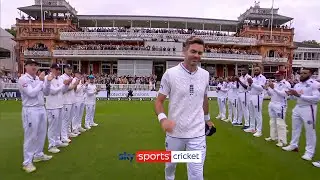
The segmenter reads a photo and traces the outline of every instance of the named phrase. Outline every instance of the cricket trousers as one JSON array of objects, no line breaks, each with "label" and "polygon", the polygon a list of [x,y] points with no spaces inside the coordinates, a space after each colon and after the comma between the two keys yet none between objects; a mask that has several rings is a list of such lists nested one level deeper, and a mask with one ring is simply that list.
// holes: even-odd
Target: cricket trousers
[{"label": "cricket trousers", "polygon": [[62,110],[62,119],[61,136],[61,140],[63,141],[68,139],[68,135],[71,131],[70,126],[71,126],[72,114],[72,109],[73,105],[71,104],[65,104]]},{"label": "cricket trousers", "polygon": [[287,108],[286,105],[283,105],[279,102],[273,102],[271,101],[268,106],[268,110],[270,119],[269,125],[270,123],[270,136],[272,140],[278,140],[278,142],[283,142],[281,143],[287,144],[287,125],[285,120],[286,116],[286,112]]},{"label": "cricket trousers", "polygon": [[228,98],[228,119],[232,121],[232,123],[238,123],[237,106],[237,98],[233,97],[232,98]]},{"label": "cricket trousers", "polygon": [[263,99],[263,95],[250,95],[249,108],[250,125],[250,129],[256,130],[258,132],[262,132],[262,109]]},{"label": "cricket trousers", "polygon": [[22,110],[22,120],[24,132],[23,157],[24,155],[23,166],[24,166],[28,165],[32,163],[34,157],[40,157],[44,155],[43,150],[45,142],[47,129],[47,118],[46,111],[44,106],[40,106],[36,107],[23,107]]},{"label": "cricket trousers", "polygon": [[93,104],[86,104],[86,111],[85,122],[85,126],[90,126],[94,123],[95,107],[97,105]]},{"label": "cricket trousers", "polygon": [[242,92],[238,94],[238,119],[237,117],[238,123],[242,123],[242,120],[244,116],[244,126],[250,126],[249,117],[249,100],[248,93],[246,92]]},{"label": "cricket trousers", "polygon": [[[202,163],[187,163],[188,180],[202,180],[204,179],[203,175],[204,163],[206,155],[206,136],[203,136],[195,138],[178,138],[167,136],[166,137],[165,144],[167,152],[168,151],[201,151],[202,153]],[[175,178],[176,163],[165,163],[165,180],[174,180]]]},{"label": "cricket trousers", "polygon": [[299,143],[299,139],[301,134],[302,127],[304,124],[306,135],[306,147],[305,149],[307,154],[314,156],[315,152],[316,144],[316,132],[315,127],[316,123],[317,111],[317,105],[308,105],[304,106],[297,106],[293,109],[292,114],[292,139],[290,145],[292,145],[296,147],[298,147]]},{"label": "cricket trousers", "polygon": [[59,109],[51,109],[47,110],[48,122],[48,149],[59,146],[61,143],[62,145],[61,137],[62,119],[62,108],[57,108]]},{"label": "cricket trousers", "polygon": [[219,114],[219,116],[222,118],[220,119],[225,119],[226,117],[226,98],[222,98],[218,97]]},{"label": "cricket trousers", "polygon": [[80,126],[81,128],[82,123],[82,119],[84,111],[85,104],[83,103],[85,102],[79,102],[74,105],[74,109],[75,115],[72,121],[73,127],[72,125],[73,129],[71,130],[75,131],[79,130]]}]

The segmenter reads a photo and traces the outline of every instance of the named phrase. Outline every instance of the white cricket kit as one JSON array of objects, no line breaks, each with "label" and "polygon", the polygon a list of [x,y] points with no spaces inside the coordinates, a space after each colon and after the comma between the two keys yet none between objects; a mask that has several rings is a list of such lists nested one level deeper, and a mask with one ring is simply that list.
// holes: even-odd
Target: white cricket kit
[{"label": "white cricket kit", "polygon": [[228,119],[232,121],[232,123],[238,123],[237,118],[238,120],[237,113],[237,99],[238,95],[237,86],[235,82],[229,82],[228,85],[228,93],[227,91],[228,99]]},{"label": "white cricket kit", "polygon": [[85,126],[88,127],[92,126],[92,125],[94,122],[94,117],[96,105],[96,98],[97,88],[95,84],[91,84],[90,82],[86,88],[85,86],[84,92],[86,93],[85,100],[86,111],[85,122]]},{"label": "white cricket kit", "polygon": [[[169,106],[168,119],[175,121],[176,125],[172,133],[167,132],[166,143],[166,149],[174,151],[190,150],[197,150],[202,152],[203,162],[201,163],[188,163],[188,176],[189,180],[203,180],[203,166],[206,153],[206,145],[205,126],[203,106],[204,97],[207,93],[209,85],[209,73],[205,70],[199,67],[195,72],[189,72],[184,66],[182,62],[180,64],[167,70],[162,77],[159,93],[169,96]],[[166,163],[165,172],[166,180],[173,180],[175,176],[176,163]]]},{"label": "white cricket kit", "polygon": [[220,88],[220,90],[217,90],[217,96],[219,109],[219,113],[218,118],[225,119],[226,119],[226,110],[227,98],[227,94],[228,90],[227,83],[225,82],[221,83],[220,83],[216,86]]},{"label": "white cricket kit", "polygon": [[[48,119],[48,141],[49,143],[48,148],[56,147],[62,144],[61,140],[62,116],[62,110],[64,105],[63,98],[63,92],[67,91],[68,87],[68,86],[64,85],[63,80],[60,76],[58,76],[51,81],[50,93],[49,94],[46,98],[46,107]],[[47,76],[46,75],[45,80],[47,83]]]},{"label": "white cricket kit", "polygon": [[85,99],[85,91],[84,93],[85,84],[79,83],[77,86],[75,93],[75,98],[76,102],[74,108],[75,114],[76,114],[73,120],[72,124],[74,124],[73,129],[74,132],[78,132],[81,127],[83,114],[84,114],[84,110],[85,104],[84,105]]},{"label": "white cricket kit", "polygon": [[[237,121],[238,119],[238,124],[241,124],[242,122],[243,116],[244,118],[244,126],[248,127],[250,126],[249,117],[249,87],[246,89],[238,82],[237,81],[236,85],[238,89],[238,109],[237,107],[238,112],[238,116]],[[250,78],[253,78],[249,75],[247,74],[244,76],[240,76],[239,79],[243,84],[249,86],[249,85],[247,80]]]},{"label": "white cricket kit", "polygon": [[[68,136],[71,132],[71,126],[73,110],[72,110],[74,102],[75,102],[75,94],[74,89],[70,89],[70,86],[74,83],[76,79],[74,78],[70,84],[68,90],[64,93],[63,94],[63,100],[64,106],[62,112],[62,123],[61,134],[61,138],[63,142],[67,140],[68,138]],[[61,77],[64,80],[62,81],[72,78],[72,77],[66,74],[61,75]]]},{"label": "white cricket kit", "polygon": [[300,82],[294,86],[294,90],[296,90],[301,96],[297,98],[297,102],[292,112],[292,139],[290,145],[298,147],[300,135],[301,134],[302,126],[304,125],[306,133],[306,152],[304,152],[312,157],[314,156],[316,145],[316,133],[315,129],[317,113],[317,104],[320,100],[319,83],[310,79],[305,82]]},{"label": "white cricket kit", "polygon": [[267,90],[268,95],[272,98],[271,99],[269,103],[268,108],[270,120],[270,136],[272,140],[277,140],[282,143],[287,144],[287,127],[285,119],[286,119],[287,101],[288,96],[285,91],[288,91],[291,87],[290,83],[284,79],[282,80],[274,83],[274,89],[273,89],[269,87]]},{"label": "white cricket kit", "polygon": [[264,96],[263,91],[264,93],[264,89],[263,86],[265,86],[266,82],[266,77],[261,74],[252,78],[253,82],[251,86],[249,86],[250,96],[249,100],[250,102],[249,107],[250,125],[250,129],[255,130],[258,132],[262,133],[262,108]]},{"label": "white cricket kit", "polygon": [[26,73],[21,76],[18,81],[19,89],[21,94],[22,102],[22,116],[24,132],[24,137],[23,154],[24,158],[23,165],[24,166],[31,164],[34,158],[38,158],[44,156],[43,150],[45,142],[47,129],[47,117],[45,107],[44,95],[48,95],[50,90],[51,82],[44,82],[39,80],[39,77],[33,77]]}]

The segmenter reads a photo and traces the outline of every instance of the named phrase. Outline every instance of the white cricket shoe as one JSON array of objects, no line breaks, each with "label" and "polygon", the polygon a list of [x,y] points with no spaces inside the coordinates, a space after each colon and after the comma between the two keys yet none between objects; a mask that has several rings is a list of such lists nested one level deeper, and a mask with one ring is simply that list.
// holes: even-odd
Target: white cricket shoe
[{"label": "white cricket shoe", "polygon": [[81,127],[79,129],[80,132],[86,132],[86,129],[85,129]]},{"label": "white cricket shoe", "polygon": [[218,115],[216,118],[217,119],[221,119],[221,116]]},{"label": "white cricket shoe", "polygon": [[298,147],[292,145],[288,145],[288,146],[282,148],[283,150],[288,151],[294,151],[298,152]]},{"label": "white cricket shoe", "polygon": [[60,151],[57,147],[53,147],[49,149],[48,152],[50,152],[54,154],[57,153],[61,152]]},{"label": "white cricket shoe", "polygon": [[91,126],[95,127],[99,125],[95,123],[93,123],[92,122]]},{"label": "white cricket shoe", "polygon": [[33,160],[33,162],[47,161],[51,159],[52,159],[53,156],[51,156],[44,154],[43,156],[39,157],[35,157]]},{"label": "white cricket shoe", "polygon": [[64,143],[70,143],[72,141],[69,139],[65,139],[61,141]]},{"label": "white cricket shoe", "polygon": [[86,130],[90,130],[92,128],[89,126],[85,126]]},{"label": "white cricket shoe", "polygon": [[248,129],[244,129],[244,132],[250,133],[254,133],[256,131],[252,128],[246,128]]},{"label": "white cricket shoe", "polygon": [[32,164],[29,164],[25,166],[23,166],[23,170],[27,172],[28,173],[30,173],[36,171],[36,167],[31,163]]},{"label": "white cricket shoe", "polygon": [[310,161],[312,160],[312,156],[308,154],[304,154],[301,158],[305,160]]},{"label": "white cricket shoe", "polygon": [[276,145],[276,146],[280,147],[284,147],[282,146],[286,145],[282,142],[278,142]]},{"label": "white cricket shoe", "polygon": [[66,143],[64,142],[56,146],[59,147],[65,147],[69,146],[69,143]]},{"label": "white cricket shoe", "polygon": [[272,141],[276,141],[278,139],[273,139],[270,137],[264,139],[269,142]]},{"label": "white cricket shoe", "polygon": [[316,167],[320,168],[320,161],[316,161],[318,162],[312,162],[312,164]]},{"label": "white cricket shoe", "polygon": [[78,136],[78,135],[74,133],[70,133],[69,136],[69,137],[73,138]]},{"label": "white cricket shoe", "polygon": [[252,135],[256,137],[261,137],[262,136],[262,132],[257,131],[255,134]]}]

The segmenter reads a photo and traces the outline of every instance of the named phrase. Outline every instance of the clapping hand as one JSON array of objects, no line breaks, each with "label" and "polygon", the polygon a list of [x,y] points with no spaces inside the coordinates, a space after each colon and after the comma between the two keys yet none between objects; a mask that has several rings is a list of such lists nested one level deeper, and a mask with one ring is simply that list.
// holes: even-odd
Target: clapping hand
[{"label": "clapping hand", "polygon": [[299,97],[302,95],[300,94],[295,90],[291,89],[288,91],[285,92],[289,95],[292,95],[298,97]]},{"label": "clapping hand", "polygon": [[42,71],[39,76],[39,79],[42,81],[44,81],[45,77],[45,73],[46,72]]},{"label": "clapping hand", "polygon": [[64,84],[67,86],[70,85],[70,84],[72,81],[71,77],[70,79],[64,80]]},{"label": "clapping hand", "polygon": [[268,84],[268,86],[272,89],[274,89],[274,84],[271,80]]}]

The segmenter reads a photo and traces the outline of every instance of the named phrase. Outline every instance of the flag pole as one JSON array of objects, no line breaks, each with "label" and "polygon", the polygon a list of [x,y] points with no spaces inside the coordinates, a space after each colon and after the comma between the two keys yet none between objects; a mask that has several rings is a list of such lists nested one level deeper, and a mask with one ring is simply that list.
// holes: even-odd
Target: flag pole
[{"label": "flag pole", "polygon": [[40,1],[41,11],[41,19],[42,33],[44,30],[43,17],[43,4],[42,0]]}]

